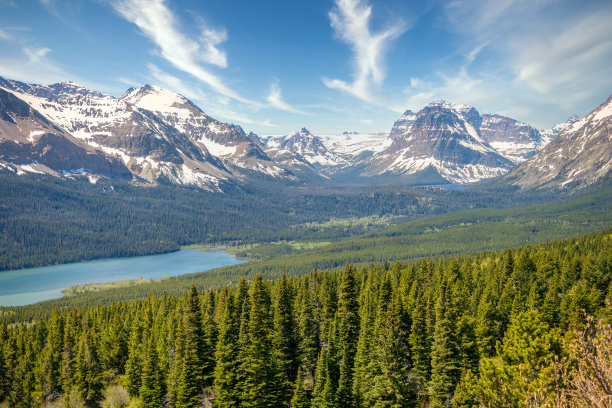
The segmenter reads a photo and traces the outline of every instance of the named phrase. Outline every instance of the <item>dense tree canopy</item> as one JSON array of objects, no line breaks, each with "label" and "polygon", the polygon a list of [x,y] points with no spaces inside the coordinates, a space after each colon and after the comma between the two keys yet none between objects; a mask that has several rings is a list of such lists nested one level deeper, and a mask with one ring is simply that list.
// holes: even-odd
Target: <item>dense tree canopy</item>
[{"label": "dense tree canopy", "polygon": [[[260,274],[251,282],[242,280],[238,285],[216,289],[192,288],[179,296],[154,294],[145,300],[67,310],[57,310],[41,320],[0,325],[0,399],[13,407],[30,407],[60,401],[67,406],[120,406],[131,403],[147,407],[167,406],[266,407],[501,407],[570,406],[598,391],[609,403],[610,365],[610,328],[612,292],[612,234],[608,231],[583,238],[441,260],[429,259],[410,264],[376,265],[358,270],[348,264],[341,272],[319,272],[267,281]],[[114,402],[122,389],[128,391],[122,403]]]}]

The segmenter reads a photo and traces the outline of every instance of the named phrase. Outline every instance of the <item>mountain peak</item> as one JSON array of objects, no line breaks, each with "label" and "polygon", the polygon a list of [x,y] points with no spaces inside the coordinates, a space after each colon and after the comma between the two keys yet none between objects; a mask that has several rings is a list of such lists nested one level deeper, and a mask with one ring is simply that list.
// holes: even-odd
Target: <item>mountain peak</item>
[{"label": "mountain peak", "polygon": [[431,102],[426,106],[431,107],[439,107],[445,109],[447,109],[459,112],[466,112],[472,109],[474,109],[471,105],[463,104],[454,104],[448,101],[444,100],[436,100]]}]

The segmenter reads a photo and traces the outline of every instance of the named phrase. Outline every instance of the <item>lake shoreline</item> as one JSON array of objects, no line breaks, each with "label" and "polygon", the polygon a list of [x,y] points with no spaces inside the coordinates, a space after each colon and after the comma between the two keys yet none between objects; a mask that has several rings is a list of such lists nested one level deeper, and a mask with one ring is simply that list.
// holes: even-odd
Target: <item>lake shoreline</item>
[{"label": "lake shoreline", "polygon": [[129,286],[147,281],[160,280],[171,277],[200,272],[245,262],[220,248],[214,251],[203,251],[196,249],[183,249],[166,253],[135,257],[107,258],[80,262],[0,272],[0,306],[19,306],[36,303],[41,301],[60,298],[120,286]]}]

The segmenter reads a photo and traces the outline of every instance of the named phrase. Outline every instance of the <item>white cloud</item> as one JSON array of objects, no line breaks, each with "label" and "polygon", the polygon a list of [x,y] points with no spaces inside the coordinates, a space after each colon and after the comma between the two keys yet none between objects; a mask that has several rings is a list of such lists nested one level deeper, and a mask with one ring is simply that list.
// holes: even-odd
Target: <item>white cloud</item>
[{"label": "white cloud", "polygon": [[292,106],[286,102],[282,99],[282,92],[280,86],[280,82],[277,78],[271,85],[269,94],[266,99],[269,104],[273,107],[287,112],[295,113],[303,115],[307,115],[309,114],[296,108]]},{"label": "white cloud", "polygon": [[354,78],[352,82],[348,82],[338,79],[323,78],[324,84],[328,87],[346,92],[369,103],[372,99],[371,90],[372,85],[380,85],[386,76],[383,64],[385,52],[390,42],[405,32],[407,28],[405,23],[401,21],[391,22],[387,24],[389,28],[373,33],[370,28],[372,13],[372,8],[361,0],[336,0],[336,7],[329,12],[332,27],[337,37],[350,46],[353,52],[354,64]]},{"label": "white cloud", "polygon": [[558,27],[558,31],[549,33],[540,41],[513,41],[514,67],[518,80],[524,82],[537,92],[550,97],[559,97],[560,106],[568,108],[588,97],[594,89],[607,89],[608,94],[612,92],[612,76],[609,71],[612,64],[612,9],[604,13],[594,13],[577,19],[569,24]]},{"label": "white cloud", "polygon": [[164,0],[117,0],[112,3],[115,9],[122,17],[138,26],[144,35],[153,41],[159,48],[160,55],[176,68],[207,84],[215,91],[230,98],[246,103],[252,103],[225,85],[221,78],[210,72],[203,64],[209,64],[224,68],[228,65],[225,52],[218,48],[218,45],[227,39],[227,34],[224,30],[218,31],[208,28],[203,28],[200,38],[196,40],[188,37],[179,31],[179,24],[176,17],[167,7]]},{"label": "white cloud", "polygon": [[184,82],[184,81],[162,70],[154,64],[148,64],[149,73],[156,82],[156,84],[164,88],[180,94],[191,100],[207,114],[219,120],[227,120],[231,122],[240,122],[244,124],[256,125],[268,127],[275,127],[278,126],[272,123],[267,119],[262,121],[256,120],[227,108],[222,107],[227,104],[223,97],[217,100],[220,103],[211,103],[210,97],[200,89]]},{"label": "white cloud", "polygon": [[65,81],[71,78],[62,68],[48,57],[51,50],[45,47],[38,48],[30,46],[21,47],[22,55],[8,58],[0,58],[0,75],[7,78],[36,83],[49,83]]},{"label": "white cloud", "polygon": [[2,30],[0,30],[0,40],[10,40],[11,38],[11,36],[9,34]]},{"label": "white cloud", "polygon": [[609,68],[612,64],[612,8],[609,2],[592,2],[577,3],[570,0],[503,0],[497,1],[481,0],[452,1],[445,5],[445,14],[451,24],[450,28],[461,36],[467,47],[485,43],[489,54],[489,61],[494,68],[489,68],[487,74],[499,76],[497,81],[485,81],[482,85],[492,87],[487,90],[497,94],[495,87],[504,82],[508,84],[505,99],[511,99],[516,106],[527,98],[555,105],[564,111],[558,119],[574,111],[585,113],[596,106],[612,92],[612,76]]}]

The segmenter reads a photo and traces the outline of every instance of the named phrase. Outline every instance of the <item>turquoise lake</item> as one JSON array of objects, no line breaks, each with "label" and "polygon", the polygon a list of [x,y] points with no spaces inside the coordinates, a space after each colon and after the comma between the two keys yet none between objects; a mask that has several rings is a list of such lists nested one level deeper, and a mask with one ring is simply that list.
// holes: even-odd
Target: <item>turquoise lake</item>
[{"label": "turquoise lake", "polygon": [[243,262],[225,251],[203,252],[196,250],[182,250],[172,253],[157,255],[126,258],[115,258],[10,271],[0,271],[0,306],[13,306],[30,304],[45,300],[62,297],[62,290],[68,287],[79,284],[110,282],[114,281],[140,278],[157,279],[167,276],[173,276],[209,270],[214,268],[237,264]]}]

